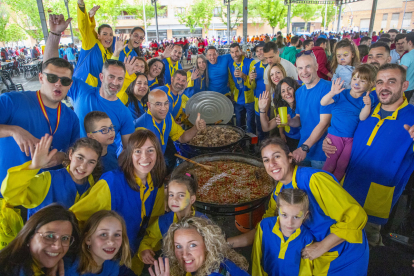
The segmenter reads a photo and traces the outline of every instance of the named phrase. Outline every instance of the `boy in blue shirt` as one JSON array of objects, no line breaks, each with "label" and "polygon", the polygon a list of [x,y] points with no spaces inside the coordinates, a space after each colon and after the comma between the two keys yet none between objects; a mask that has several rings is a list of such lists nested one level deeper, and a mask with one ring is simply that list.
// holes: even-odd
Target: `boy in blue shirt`
[{"label": "boy in blue shirt", "polygon": [[117,158],[116,153],[112,148],[107,147],[114,143],[115,133],[115,127],[112,122],[108,115],[104,112],[98,111],[93,111],[88,113],[85,117],[84,122],[84,126],[88,137],[97,140],[101,145],[103,150],[100,159],[103,166],[102,174],[103,173],[117,169],[119,167]]}]

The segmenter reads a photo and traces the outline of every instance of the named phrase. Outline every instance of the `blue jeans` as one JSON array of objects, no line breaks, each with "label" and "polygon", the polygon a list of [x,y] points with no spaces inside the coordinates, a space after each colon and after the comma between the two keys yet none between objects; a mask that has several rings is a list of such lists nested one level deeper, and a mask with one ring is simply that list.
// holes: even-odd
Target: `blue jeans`
[{"label": "blue jeans", "polygon": [[256,121],[256,125],[257,133],[259,140],[260,141],[264,140],[268,135],[268,132],[264,132],[262,129],[260,119],[260,115],[255,114]]},{"label": "blue jeans", "polygon": [[[234,109],[236,117],[236,125],[239,127],[247,126],[247,132],[255,134],[256,133],[255,118],[254,101],[253,103],[243,104],[234,103]],[[247,121],[246,119],[247,116]]]},{"label": "blue jeans", "polygon": [[311,167],[315,169],[318,169],[322,170],[323,167],[325,163],[325,161],[310,160],[306,159],[301,162],[300,163],[301,166],[307,167]]}]

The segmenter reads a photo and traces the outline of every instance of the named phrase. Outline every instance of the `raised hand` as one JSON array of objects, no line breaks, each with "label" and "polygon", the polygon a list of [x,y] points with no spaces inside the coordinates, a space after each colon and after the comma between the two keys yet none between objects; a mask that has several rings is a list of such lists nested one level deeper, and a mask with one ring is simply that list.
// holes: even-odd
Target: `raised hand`
[{"label": "raised hand", "polygon": [[113,56],[118,57],[120,53],[127,45],[126,43],[125,45],[125,36],[124,34],[120,34],[120,35],[116,37],[115,48]]},{"label": "raised hand", "polygon": [[341,79],[339,78],[337,79],[336,80],[332,82],[331,92],[336,95],[340,93],[344,90],[346,89],[342,87],[344,83],[344,81],[341,82]]},{"label": "raised hand", "polygon": [[268,104],[270,95],[269,91],[264,91],[259,97],[259,103],[258,101],[259,109],[261,112],[265,112],[265,110]]},{"label": "raised hand", "polygon": [[40,142],[36,144],[36,147],[34,152],[32,155],[32,162],[30,166],[28,168],[32,170],[37,169],[43,168],[45,166],[50,162],[53,156],[57,153],[57,149],[53,149],[53,150],[49,152],[52,143],[53,137],[48,134],[45,135],[45,136],[41,138]]},{"label": "raised hand", "polygon": [[363,97],[363,101],[365,105],[371,106],[371,99],[369,95],[371,91],[367,91],[366,95]]},{"label": "raised hand", "polygon": [[97,5],[93,7],[89,12],[89,17],[91,18],[95,16],[96,12],[100,9],[100,5]]},{"label": "raised hand", "polygon": [[126,68],[128,74],[131,75],[135,73],[134,70],[134,64],[136,60],[136,57],[133,57],[129,56],[124,59],[124,64]]},{"label": "raised hand", "polygon": [[193,71],[191,77],[192,80],[195,80],[199,78],[200,77],[200,73],[198,69],[197,69]]},{"label": "raised hand", "polygon": [[[162,257],[159,257],[158,261],[155,260],[152,268],[151,266],[148,270],[151,276],[170,276],[170,274],[169,259],[167,258],[163,259]],[[153,269],[153,268],[154,266],[155,271],[155,273]]]},{"label": "raised hand", "polygon": [[69,18],[65,21],[64,17],[61,13],[60,15],[54,14],[50,14],[49,17],[49,27],[50,31],[59,34],[63,32],[63,31],[67,29],[72,19],[73,18]]},{"label": "raised hand", "polygon": [[168,45],[165,49],[165,50],[163,54],[163,58],[166,58],[171,57],[172,49],[173,51],[174,44],[172,44]]}]

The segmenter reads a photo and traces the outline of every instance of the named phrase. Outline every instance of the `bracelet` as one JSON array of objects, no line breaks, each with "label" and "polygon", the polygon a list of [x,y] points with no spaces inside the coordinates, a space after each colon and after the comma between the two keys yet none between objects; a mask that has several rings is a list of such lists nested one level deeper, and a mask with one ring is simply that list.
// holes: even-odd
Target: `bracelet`
[{"label": "bracelet", "polygon": [[266,113],[266,111],[263,111],[263,112],[259,110],[259,113]]},{"label": "bracelet", "polygon": [[56,36],[61,37],[61,34],[53,33],[55,32],[50,31],[50,33]]}]

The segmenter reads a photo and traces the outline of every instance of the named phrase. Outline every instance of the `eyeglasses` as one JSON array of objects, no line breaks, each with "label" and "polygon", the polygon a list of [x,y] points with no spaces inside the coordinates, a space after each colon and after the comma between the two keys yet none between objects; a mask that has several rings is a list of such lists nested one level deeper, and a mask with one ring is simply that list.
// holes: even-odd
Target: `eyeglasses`
[{"label": "eyeglasses", "polygon": [[51,245],[55,243],[56,243],[57,240],[60,240],[63,247],[68,247],[72,245],[74,241],[75,240],[73,236],[66,235],[60,236],[53,232],[44,232],[46,233],[35,232],[41,236],[45,244]]},{"label": "eyeglasses", "polygon": [[125,66],[123,62],[118,60],[111,59],[107,59],[105,62],[105,63],[107,66],[110,65],[116,65],[124,68]]},{"label": "eyeglasses", "polygon": [[297,54],[296,55],[297,58],[303,55],[312,55],[313,54],[312,50],[306,50],[308,51],[303,51]]},{"label": "eyeglasses", "polygon": [[89,133],[96,133],[101,132],[99,133],[105,134],[109,133],[111,131],[115,131],[115,126],[111,125],[113,126],[108,127],[104,127],[101,129],[100,129]]},{"label": "eyeglasses", "polygon": [[68,86],[72,83],[72,79],[67,77],[58,77],[58,76],[54,74],[48,73],[43,72],[43,74],[45,74],[48,82],[53,84],[59,81],[60,79],[62,86]]},{"label": "eyeglasses", "polygon": [[170,101],[168,101],[163,103],[159,102],[154,103],[150,102],[152,104],[157,108],[159,109],[160,108],[164,106],[164,107],[168,107],[170,103],[168,102]]},{"label": "eyeglasses", "polygon": [[140,40],[144,40],[145,38],[145,36],[140,36],[136,34],[133,35],[134,38],[138,38]]}]

